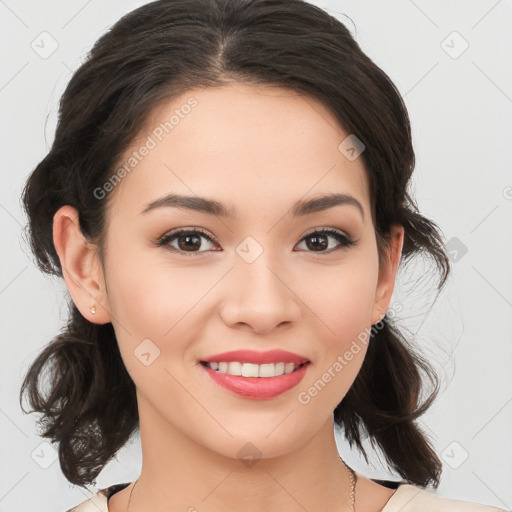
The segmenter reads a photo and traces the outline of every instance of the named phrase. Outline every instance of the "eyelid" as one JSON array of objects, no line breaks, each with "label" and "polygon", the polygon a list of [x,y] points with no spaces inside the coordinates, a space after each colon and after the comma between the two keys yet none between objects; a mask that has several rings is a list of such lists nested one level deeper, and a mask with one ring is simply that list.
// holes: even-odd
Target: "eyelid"
[{"label": "eyelid", "polygon": [[349,234],[342,230],[338,228],[336,228],[332,226],[322,226],[320,227],[316,227],[309,230],[301,237],[301,240],[306,237],[314,233],[319,232],[335,232],[346,237],[348,240],[352,240],[352,238]]}]

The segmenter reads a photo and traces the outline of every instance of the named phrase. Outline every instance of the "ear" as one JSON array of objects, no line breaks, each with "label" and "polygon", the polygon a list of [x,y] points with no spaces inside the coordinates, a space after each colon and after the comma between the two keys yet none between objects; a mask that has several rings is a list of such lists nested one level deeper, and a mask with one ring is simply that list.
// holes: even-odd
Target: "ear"
[{"label": "ear", "polygon": [[379,270],[379,275],[374,305],[371,318],[371,325],[378,323],[384,316],[389,306],[394,288],[396,275],[401,258],[404,238],[404,227],[401,225],[392,225],[389,237],[389,246],[385,252],[385,257]]},{"label": "ear", "polygon": [[[72,207],[67,205],[60,208],[53,217],[53,240],[61,265],[63,275],[66,285],[75,305],[83,316],[92,323],[103,324],[110,322],[111,316],[104,281],[103,273],[97,252],[97,246],[89,242],[84,236],[80,228],[78,211]],[[95,308],[94,314],[90,311],[93,304]]]}]

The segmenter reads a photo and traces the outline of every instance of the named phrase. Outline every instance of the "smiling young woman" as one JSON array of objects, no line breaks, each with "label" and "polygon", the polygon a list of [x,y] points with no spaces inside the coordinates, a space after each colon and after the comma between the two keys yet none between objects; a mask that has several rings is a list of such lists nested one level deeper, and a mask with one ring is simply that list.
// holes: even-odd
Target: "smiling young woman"
[{"label": "smiling young woman", "polygon": [[[59,443],[60,468],[71,483],[86,486],[139,429],[144,463],[138,480],[105,488],[72,510],[85,511],[92,502],[103,512],[264,510],[385,512],[438,510],[491,511],[493,507],[438,497],[422,488],[440,482],[441,462],[415,420],[429,408],[437,393],[437,377],[426,360],[413,350],[389,314],[398,266],[419,253],[427,253],[441,274],[439,290],[447,279],[449,264],[437,226],[419,213],[407,189],[415,163],[409,121],[403,101],[388,77],[363,53],[342,24],[317,7],[299,0],[160,0],[129,13],[95,44],[87,61],[76,72],[63,95],[54,146],[28,179],[23,199],[28,216],[32,248],[43,271],[63,277],[71,297],[69,324],[42,352],[26,374],[20,398],[27,392],[33,410],[44,414],[45,436]],[[339,456],[334,438],[334,421],[342,427],[347,439],[367,457],[360,441],[367,433],[402,481],[374,481],[352,471]],[[37,384],[47,365],[52,371],[49,394],[42,394]],[[428,381],[433,385],[426,401],[418,401]]]}]

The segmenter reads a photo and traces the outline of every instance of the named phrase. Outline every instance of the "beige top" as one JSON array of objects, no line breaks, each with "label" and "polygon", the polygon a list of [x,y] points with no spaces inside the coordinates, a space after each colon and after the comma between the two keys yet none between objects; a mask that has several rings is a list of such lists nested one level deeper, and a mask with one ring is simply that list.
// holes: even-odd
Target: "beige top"
[{"label": "beige top", "polygon": [[[381,511],[382,512],[512,512],[512,511],[472,502],[447,498],[432,493],[414,485],[401,483]],[[109,512],[108,505],[108,500],[112,495],[130,485],[130,483],[123,483],[114,485],[101,490],[88,499],[77,506],[65,512]]]}]

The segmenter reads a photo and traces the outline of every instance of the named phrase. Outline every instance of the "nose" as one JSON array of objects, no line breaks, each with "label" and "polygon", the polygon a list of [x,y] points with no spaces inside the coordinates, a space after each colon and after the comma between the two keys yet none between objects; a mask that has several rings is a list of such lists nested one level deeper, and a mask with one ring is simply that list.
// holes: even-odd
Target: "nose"
[{"label": "nose", "polygon": [[235,268],[231,271],[225,287],[225,298],[220,309],[221,316],[226,325],[233,327],[243,327],[259,334],[267,334],[277,327],[293,323],[300,317],[300,301],[293,291],[293,284],[286,278],[290,274],[272,258],[266,256],[268,252],[264,251],[255,261],[249,263],[240,258],[236,258]]}]

